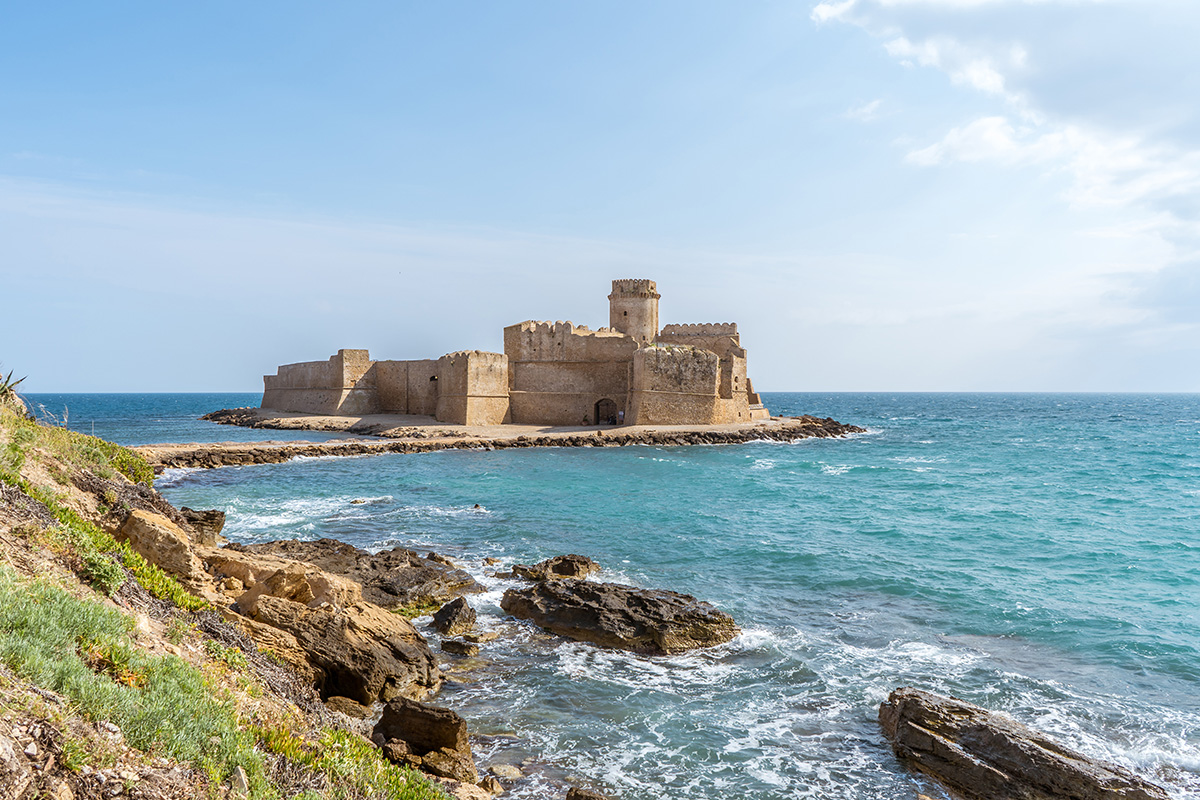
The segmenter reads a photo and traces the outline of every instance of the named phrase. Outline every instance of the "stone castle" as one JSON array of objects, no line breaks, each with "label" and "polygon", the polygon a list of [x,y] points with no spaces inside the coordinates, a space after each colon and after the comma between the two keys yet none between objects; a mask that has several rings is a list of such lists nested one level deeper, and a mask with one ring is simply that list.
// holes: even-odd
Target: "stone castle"
[{"label": "stone castle", "polygon": [[263,408],[327,415],[406,414],[433,416],[441,422],[471,425],[519,424],[570,425],[625,424],[729,424],[769,418],[747,375],[746,351],[741,347],[736,323],[659,325],[658,294],[653,280],[629,279],[612,282],[609,326],[595,331],[567,322],[523,322],[504,328],[504,353],[462,351],[427,360],[371,361],[367,350],[342,350],[327,360],[286,365],[264,378]]}]

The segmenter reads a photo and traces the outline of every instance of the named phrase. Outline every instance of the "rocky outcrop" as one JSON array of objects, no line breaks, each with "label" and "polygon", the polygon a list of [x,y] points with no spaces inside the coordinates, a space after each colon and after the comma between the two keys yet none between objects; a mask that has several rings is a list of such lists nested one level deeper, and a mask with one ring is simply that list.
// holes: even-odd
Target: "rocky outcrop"
[{"label": "rocky outcrop", "polygon": [[514,576],[534,581],[541,581],[550,579],[573,578],[581,579],[600,571],[600,565],[588,557],[575,554],[568,554],[549,558],[532,566],[520,564],[513,564],[512,571]]},{"label": "rocky outcrop", "polygon": [[233,546],[217,549],[197,549],[218,584],[237,599],[232,608],[249,619],[249,631],[265,648],[299,669],[325,698],[340,696],[364,705],[401,696],[422,697],[440,687],[442,677],[426,641],[407,620],[363,599],[359,584],[309,563],[252,551],[247,547]]},{"label": "rocky outcrop", "polygon": [[447,603],[434,613],[432,622],[434,627],[442,634],[448,636],[453,636],[470,631],[476,624],[476,613],[464,598],[460,597]]},{"label": "rocky outcrop", "polygon": [[898,689],[880,706],[879,721],[898,758],[970,798],[982,800],[1170,800],[1167,792],[1117,766],[1100,762],[1073,751],[1005,715],[989,711],[954,698],[910,688]]},{"label": "rocky outcrop", "polygon": [[449,709],[405,699],[399,699],[386,704],[372,737],[381,747],[386,757],[398,764],[410,766],[439,776],[474,784],[479,779],[471,751],[466,723],[461,716]]},{"label": "rocky outcrop", "polygon": [[218,546],[222,541],[221,533],[225,523],[226,516],[225,512],[218,510],[195,510],[185,506],[179,509],[181,515],[195,532],[194,542],[200,546],[211,547]]},{"label": "rocky outcrop", "polygon": [[505,591],[501,605],[505,611],[568,638],[649,655],[667,655],[719,644],[730,640],[740,632],[731,616],[691,596],[663,590],[649,590],[614,584],[568,579],[545,581],[525,589]]},{"label": "rocky outcrop", "polygon": [[483,587],[466,572],[455,567],[433,553],[425,558],[410,550],[397,548],[374,554],[328,538],[314,541],[287,540],[251,545],[231,545],[225,549],[245,554],[282,557],[310,563],[325,571],[353,581],[361,586],[363,599],[386,608],[436,601],[446,601],[463,594],[483,591]]},{"label": "rocky outcrop", "polygon": [[208,591],[210,583],[209,576],[204,570],[200,560],[193,551],[188,535],[175,523],[156,513],[135,508],[127,517],[115,534],[117,541],[127,541],[132,549],[146,559],[174,576],[189,590],[202,595]]},{"label": "rocky outcrop", "polygon": [[327,605],[315,608],[297,602],[263,594],[245,611],[253,620],[284,631],[294,637],[314,671],[314,684],[323,697],[344,696],[364,705],[405,696],[424,696],[440,687],[442,678],[433,655],[424,639],[407,620],[372,604],[361,602],[342,608]]},{"label": "rocky outcrop", "polygon": [[357,583],[326,572],[312,564],[285,558],[249,552],[246,548],[232,545],[221,549],[196,549],[207,569],[226,590],[235,596],[238,609],[253,617],[256,599],[266,594],[315,608],[324,604],[338,608],[350,606],[363,600],[361,588]]}]

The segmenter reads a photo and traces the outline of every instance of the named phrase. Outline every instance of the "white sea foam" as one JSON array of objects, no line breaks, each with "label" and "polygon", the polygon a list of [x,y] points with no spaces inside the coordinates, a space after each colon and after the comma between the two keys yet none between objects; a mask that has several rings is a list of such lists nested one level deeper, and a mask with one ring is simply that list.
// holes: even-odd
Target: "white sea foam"
[{"label": "white sea foam", "polygon": [[154,484],[156,489],[174,488],[185,482],[192,474],[203,471],[203,468],[195,467],[188,467],[186,468],[167,468],[155,479]]}]

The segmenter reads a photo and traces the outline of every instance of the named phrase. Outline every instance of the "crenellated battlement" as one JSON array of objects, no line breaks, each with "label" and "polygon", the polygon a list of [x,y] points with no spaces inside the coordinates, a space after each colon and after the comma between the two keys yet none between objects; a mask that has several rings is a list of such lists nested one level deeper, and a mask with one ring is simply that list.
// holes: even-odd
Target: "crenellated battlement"
[{"label": "crenellated battlement", "polygon": [[686,323],[664,325],[659,335],[682,336],[720,336],[725,335],[738,336],[737,323]]},{"label": "crenellated battlement", "polygon": [[528,320],[509,327],[518,330],[542,334],[559,335],[600,335],[616,333],[606,328],[601,328],[595,331],[591,330],[588,326],[575,324],[570,321],[546,321]]},{"label": "crenellated battlement", "polygon": [[610,301],[615,296],[649,298],[657,300],[661,297],[657,292],[655,281],[648,279],[618,279],[612,281],[612,292],[609,297]]}]

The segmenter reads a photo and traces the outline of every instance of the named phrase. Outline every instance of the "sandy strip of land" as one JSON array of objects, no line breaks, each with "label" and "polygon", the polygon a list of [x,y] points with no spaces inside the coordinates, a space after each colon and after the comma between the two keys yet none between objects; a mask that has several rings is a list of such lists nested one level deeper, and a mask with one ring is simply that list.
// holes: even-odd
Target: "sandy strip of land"
[{"label": "sandy strip of land", "polygon": [[249,408],[217,411],[204,417],[215,422],[253,428],[319,431],[358,434],[364,437],[324,442],[284,441],[158,444],[133,447],[157,469],[172,467],[211,467],[282,462],[298,457],[374,455],[388,453],[414,453],[448,449],[499,449],[525,447],[734,444],[758,440],[789,441],[806,438],[826,438],[862,432],[862,428],[816,417],[777,417],[752,423],[728,425],[628,426],[586,426],[556,427],[529,425],[462,426],[437,422],[434,418],[403,415],[375,415],[360,417],[318,416]]}]

